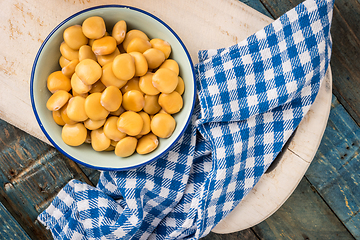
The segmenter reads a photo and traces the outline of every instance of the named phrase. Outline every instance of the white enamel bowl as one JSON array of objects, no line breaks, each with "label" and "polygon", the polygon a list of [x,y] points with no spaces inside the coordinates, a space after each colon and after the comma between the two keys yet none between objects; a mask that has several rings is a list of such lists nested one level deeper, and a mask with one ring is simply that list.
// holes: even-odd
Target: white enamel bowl
[{"label": "white enamel bowl", "polygon": [[[104,5],[87,9],[77,13],[71,16],[59,24],[47,37],[41,46],[34,61],[31,77],[30,88],[30,93],[33,110],[39,125],[46,136],[53,145],[66,156],[78,163],[93,168],[101,170],[126,170],[138,167],[146,164],[159,158],[168,152],[180,138],[184,132],[190,120],[194,107],[196,91],[193,65],[189,54],[185,46],[178,36],[168,25],[158,18],[147,12],[136,8],[118,5]],[[121,158],[115,155],[114,152],[97,152],[93,150],[89,144],[83,144],[78,147],[72,147],[65,144],[61,138],[61,128],[53,121],[51,112],[46,107],[46,103],[51,94],[47,89],[46,84],[47,78],[50,73],[60,69],[58,62],[60,55],[59,47],[63,39],[63,31],[68,27],[77,24],[81,25],[84,20],[91,16],[100,16],[104,19],[109,31],[118,20],[125,20],[129,29],[138,29],[143,31],[151,38],[158,38],[163,39],[170,43],[172,50],[170,57],[178,62],[180,69],[180,76],[184,79],[185,85],[185,91],[183,95],[184,105],[183,109],[178,113],[174,115],[177,125],[175,130],[171,137],[167,139],[161,139],[158,148],[152,153],[145,155],[135,154],[127,158]]]}]

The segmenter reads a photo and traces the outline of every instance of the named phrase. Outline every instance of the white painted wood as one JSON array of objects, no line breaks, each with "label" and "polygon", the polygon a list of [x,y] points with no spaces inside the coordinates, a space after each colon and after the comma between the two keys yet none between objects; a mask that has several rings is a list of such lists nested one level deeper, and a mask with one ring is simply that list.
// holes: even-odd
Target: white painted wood
[{"label": "white painted wood", "polygon": [[197,57],[198,50],[225,47],[233,45],[270,23],[271,19],[261,14],[242,3],[236,0],[220,0],[176,1],[154,0],[149,1],[133,0],[114,1],[100,0],[66,0],[62,1],[32,0],[0,0],[0,7],[0,86],[0,118],[8,122],[30,134],[44,141],[49,143],[38,126],[31,108],[29,92],[29,84],[31,71],[34,58],[42,42],[54,27],[72,14],[89,7],[106,4],[118,4],[131,6],[143,9],[155,15],[171,26],[187,46],[194,63],[198,62]]},{"label": "white painted wood", "polygon": [[[29,92],[30,77],[33,61],[40,45],[53,28],[64,19],[77,12],[86,8],[104,4],[119,4],[131,6],[143,9],[155,15],[171,26],[184,42],[189,51],[194,63],[198,63],[197,56],[198,50],[231,46],[272,22],[272,20],[242,3],[237,0],[201,0],[193,1],[189,0],[179,1],[151,0],[147,1],[135,0],[121,0],[117,1],[97,0],[67,0],[61,1],[33,0],[0,0],[0,118],[44,141],[49,143],[38,126],[31,108]],[[329,74],[328,81],[329,87],[321,103],[315,105],[302,123],[291,144],[276,169],[263,177],[253,190],[235,210],[214,229],[215,232],[223,233],[237,231],[255,225],[276,211],[292,192],[304,174],[315,153],[321,138],[327,119],[331,96],[331,78]]]}]

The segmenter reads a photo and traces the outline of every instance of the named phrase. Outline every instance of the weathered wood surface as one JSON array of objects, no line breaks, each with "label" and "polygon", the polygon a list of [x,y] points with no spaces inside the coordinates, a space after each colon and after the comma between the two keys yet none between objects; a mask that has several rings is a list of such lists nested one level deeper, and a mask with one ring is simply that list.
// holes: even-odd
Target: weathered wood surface
[{"label": "weathered wood surface", "polygon": [[12,215],[19,224],[28,234],[33,239],[51,239],[51,235],[36,219],[39,213],[43,211],[58,192],[70,179],[75,178],[88,183],[93,184],[88,177],[94,178],[95,182],[98,172],[90,169],[81,168],[72,161],[67,159],[62,155],[58,151],[34,137],[27,134],[2,120],[0,120],[0,189],[0,201]]},{"label": "weathered wood surface", "polygon": [[315,190],[314,190],[309,182],[304,178],[302,179],[296,190],[281,208],[269,218],[253,228],[253,230],[258,235],[260,239],[297,239],[354,239],[351,235],[337,218]]},{"label": "weathered wood surface", "polygon": [[306,174],[306,177],[333,211],[355,238],[360,239],[360,173],[360,158],[359,154],[360,138],[360,128],[347,113],[342,105],[334,98],[333,107],[326,132],[324,136],[322,144],[319,148],[315,160]]},{"label": "weathered wood surface", "polygon": [[0,238],[9,240],[14,239],[18,239],[29,240],[31,239],[19,224],[7,210],[1,202],[0,203]]},{"label": "weathered wood surface", "polygon": [[[285,204],[272,216],[262,223],[250,229],[231,234],[221,235],[212,233],[203,239],[219,239],[223,240],[250,239],[360,239],[359,230],[360,223],[359,218],[359,197],[360,193],[359,184],[360,163],[358,155],[360,142],[358,138],[359,134],[360,111],[359,96],[359,66],[357,58],[359,54],[359,36],[360,7],[358,2],[354,0],[343,1],[337,0],[335,10],[332,30],[333,42],[333,53],[331,62],[333,73],[334,94],[338,99],[341,105],[335,99],[326,131],[318,152],[302,182]],[[51,234],[35,220],[38,213],[46,207],[59,189],[70,179],[75,177],[83,181],[96,183],[99,172],[79,166],[60,155],[57,151],[33,137],[0,120],[0,178],[0,239],[27,239],[27,235],[33,239],[51,239]],[[240,0],[263,13],[276,18],[300,2],[299,0],[254,1]],[[14,234],[12,238],[5,234],[12,231],[17,231],[18,237]],[[6,225],[3,225],[2,219],[6,219]]]}]

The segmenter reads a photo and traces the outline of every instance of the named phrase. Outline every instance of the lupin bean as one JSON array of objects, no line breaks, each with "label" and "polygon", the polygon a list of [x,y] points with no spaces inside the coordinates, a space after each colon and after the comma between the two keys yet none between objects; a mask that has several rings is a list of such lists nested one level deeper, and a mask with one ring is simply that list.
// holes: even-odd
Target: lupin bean
[{"label": "lupin bean", "polygon": [[166,59],[169,58],[171,51],[171,47],[169,43],[161,39],[155,38],[156,39],[151,39],[150,42],[152,46],[152,48],[155,48],[161,50],[164,54]]},{"label": "lupin bean", "polygon": [[171,47],[169,43],[161,39],[155,38],[150,40],[144,32],[134,29],[127,32],[127,23],[122,20],[115,23],[110,36],[106,31],[105,21],[100,17],[94,16],[86,19],[81,26],[75,25],[67,28],[63,34],[64,41],[60,46],[61,57],[58,62],[62,70],[51,73],[47,80],[47,86],[52,95],[46,103],[47,108],[52,111],[54,121],[63,128],[62,133],[63,142],[71,146],[78,146],[85,142],[91,144],[95,151],[114,151],[117,156],[126,157],[132,155],[135,151],[139,154],[147,154],[155,150],[159,143],[158,137],[167,138],[171,136],[176,126],[176,120],[170,115],[180,111],[183,105],[182,95],[185,88],[183,79],[179,75],[179,66],[175,60],[169,58],[171,51]]},{"label": "lupin bean", "polygon": [[102,92],[100,101],[102,106],[107,110],[111,112],[112,111],[116,111],[121,106],[122,100],[122,96],[121,92],[117,87],[113,86],[109,86]]},{"label": "lupin bean", "polygon": [[183,100],[181,96],[178,92],[175,91],[169,94],[164,93],[160,94],[158,101],[159,105],[168,113],[170,114],[174,114],[178,112],[182,109],[183,105]]},{"label": "lupin bean", "polygon": [[146,135],[141,137],[138,141],[137,147],[136,148],[136,152],[139,154],[147,154],[153,151],[158,147],[159,141],[157,137],[157,136],[152,133],[150,133]]},{"label": "lupin bean", "polygon": [[117,47],[116,39],[110,36],[105,36],[105,37],[98,39],[93,42],[92,49],[95,55],[107,55],[113,53]]},{"label": "lupin bean", "polygon": [[111,140],[105,135],[103,128],[101,128],[91,131],[91,142],[92,148],[96,151],[105,151],[110,145],[111,144]]},{"label": "lupin bean", "polygon": [[54,93],[59,90],[70,91],[71,89],[71,83],[69,78],[62,73],[62,71],[55,71],[48,76],[47,81],[47,86],[48,90],[52,93]]},{"label": "lupin bean", "polygon": [[170,114],[164,113],[158,113],[152,118],[151,123],[151,131],[157,136],[161,138],[169,138],[172,134],[174,130],[176,125],[176,121],[175,120]]},{"label": "lupin bean", "polygon": [[152,82],[155,88],[156,88],[161,92],[165,93],[169,93],[173,92],[176,88],[178,84],[178,78],[177,74],[173,71],[169,69],[165,68],[159,68],[154,74],[152,78]]},{"label": "lupin bean", "polygon": [[125,21],[123,20],[119,21],[114,25],[112,32],[112,37],[114,37],[117,43],[118,46],[120,44],[124,41],[126,34],[127,29],[127,25]]},{"label": "lupin bean", "polygon": [[135,73],[135,62],[133,58],[130,54],[124,53],[115,57],[114,61],[113,62],[112,69],[115,76],[121,80],[127,81],[134,77]]},{"label": "lupin bean", "polygon": [[127,157],[132,155],[135,151],[137,145],[137,141],[139,141],[134,137],[125,137],[118,142],[115,148],[115,154],[120,157]]},{"label": "lupin bean", "polygon": [[82,81],[87,85],[91,85],[101,78],[102,73],[102,69],[100,65],[95,61],[91,59],[86,59],[78,63],[75,69],[75,72]]},{"label": "lupin bean", "polygon": [[64,40],[69,47],[75,50],[79,50],[80,47],[88,43],[88,38],[83,34],[82,27],[79,25],[69,26],[64,32],[63,35]]},{"label": "lupin bean", "polygon": [[73,124],[65,124],[62,129],[62,138],[65,143],[71,146],[78,146],[84,143],[87,137],[87,130],[84,125],[83,123],[77,123]]},{"label": "lupin bean", "polygon": [[85,36],[90,39],[98,39],[104,36],[106,31],[106,28],[104,20],[101,17],[97,16],[92,16],[94,17],[90,17],[85,20],[82,25],[82,30]]},{"label": "lupin bean", "polygon": [[131,111],[127,111],[120,115],[120,117],[118,119],[117,124],[117,128],[122,132],[128,135],[133,136],[139,135],[143,127],[143,121],[142,117],[138,113]]}]

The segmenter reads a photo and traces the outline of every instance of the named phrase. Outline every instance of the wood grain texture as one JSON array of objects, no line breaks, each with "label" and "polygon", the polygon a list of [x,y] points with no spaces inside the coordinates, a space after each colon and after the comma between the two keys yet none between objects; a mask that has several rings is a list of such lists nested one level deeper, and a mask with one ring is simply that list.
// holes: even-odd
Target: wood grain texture
[{"label": "wood grain texture", "polygon": [[[32,239],[51,239],[51,235],[36,219],[39,213],[43,211],[49,204],[62,187],[70,180],[75,178],[92,185],[92,183],[77,164],[66,158],[56,150],[48,145],[16,128],[0,119],[0,149],[0,200],[16,220],[28,234]],[[89,169],[86,174],[91,175],[94,173]]]},{"label": "wood grain texture", "polygon": [[360,239],[360,174],[360,158],[359,154],[360,140],[360,128],[348,114],[342,105],[334,97],[333,104],[333,108],[331,112],[329,122],[321,144],[314,160],[306,174],[306,176],[312,184],[329,206],[355,238]]},{"label": "wood grain texture", "polygon": [[[358,40],[359,9],[358,2],[354,0],[337,0],[332,30],[334,43],[332,62],[334,85],[334,93],[345,107],[341,109],[339,103],[335,101],[332,110],[328,127],[318,153],[306,175],[308,180],[304,179],[288,201],[269,219],[253,228],[236,233],[224,235],[210,234],[203,239],[209,240],[264,239],[353,239],[347,229],[358,238],[359,215],[359,162],[358,155],[360,143],[358,138],[359,132],[356,122],[360,123],[358,94],[359,68],[357,57],[360,53]],[[11,239],[6,232],[9,227],[19,225],[19,238],[14,234],[14,239],[26,239],[26,233],[33,239],[52,239],[51,234],[35,220],[38,213],[47,207],[53,197],[69,179],[74,177],[92,184],[96,184],[100,172],[79,166],[63,157],[52,148],[27,134],[0,120],[0,178],[0,238]],[[276,18],[298,4],[301,0],[279,0],[273,1],[267,0],[257,1],[240,0],[261,12],[269,11],[267,15]],[[23,67],[20,63],[15,63],[7,59],[3,59],[2,66],[7,68],[8,75],[14,73],[16,68]],[[19,5],[19,17],[22,13],[29,20],[41,23],[41,19],[33,18]],[[13,27],[13,39],[23,36],[15,30],[19,22],[7,23]],[[7,218],[10,214],[13,218],[14,224]],[[337,217],[344,222],[345,227],[338,221]],[[20,235],[22,231],[26,231],[25,235]],[[6,211],[2,212],[2,204]],[[329,231],[326,236],[325,229]],[[351,116],[357,121],[352,121]]]},{"label": "wood grain texture", "polygon": [[332,212],[317,193],[318,192],[312,190],[311,185],[304,177],[296,189],[296,190],[279,210],[269,218],[253,228],[254,232],[258,235],[260,239],[268,240],[277,239],[349,239],[354,239],[338,219]]},{"label": "wood grain texture", "polygon": [[212,233],[212,232],[203,238],[201,239],[204,240],[244,240],[242,239],[251,240],[259,240],[259,239],[253,230],[249,229],[247,229],[245,230],[229,234],[220,234]]},{"label": "wood grain texture", "polygon": [[16,239],[29,240],[31,239],[28,235],[13,217],[7,210],[4,205],[0,202],[0,238],[9,240]]}]

